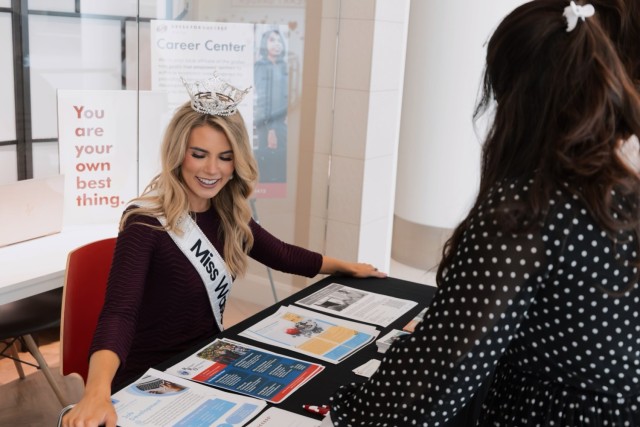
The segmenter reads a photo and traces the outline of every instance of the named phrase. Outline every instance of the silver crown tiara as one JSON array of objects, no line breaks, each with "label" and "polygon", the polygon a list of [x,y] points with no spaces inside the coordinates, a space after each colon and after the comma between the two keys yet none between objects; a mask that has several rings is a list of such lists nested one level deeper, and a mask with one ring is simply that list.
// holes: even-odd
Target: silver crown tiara
[{"label": "silver crown tiara", "polygon": [[250,91],[251,86],[244,90],[239,89],[223,81],[215,74],[211,78],[201,81],[197,81],[190,83],[180,76],[180,77],[190,96],[192,108],[199,113],[218,116],[228,116],[233,114],[237,111],[237,107],[244,97]]}]

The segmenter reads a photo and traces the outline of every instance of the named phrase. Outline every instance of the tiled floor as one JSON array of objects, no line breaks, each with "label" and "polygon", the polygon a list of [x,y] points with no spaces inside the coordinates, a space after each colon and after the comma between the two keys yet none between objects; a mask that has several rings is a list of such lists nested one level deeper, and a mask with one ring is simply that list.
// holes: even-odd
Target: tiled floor
[{"label": "tiled floor", "polygon": [[[32,367],[24,366],[26,378],[20,381],[13,362],[8,359],[0,359],[0,426],[6,426],[37,427],[54,425],[61,407],[43,374]],[[58,331],[54,330],[46,333],[39,337],[40,349],[56,377],[57,381],[71,400],[76,401],[82,396],[83,385],[81,379],[74,377],[63,377],[59,375],[59,350]],[[230,298],[225,315],[225,325],[228,327],[248,317],[261,310],[264,306],[248,303],[237,296]],[[394,277],[410,281],[431,285],[435,284],[434,273],[412,268],[392,261],[391,268],[389,274]],[[27,353],[20,353],[21,357],[33,361],[32,357]]]}]

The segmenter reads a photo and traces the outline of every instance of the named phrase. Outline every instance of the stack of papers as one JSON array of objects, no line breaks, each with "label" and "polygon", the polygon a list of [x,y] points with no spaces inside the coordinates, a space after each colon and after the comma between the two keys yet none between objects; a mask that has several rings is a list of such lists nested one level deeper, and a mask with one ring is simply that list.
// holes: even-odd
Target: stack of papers
[{"label": "stack of papers", "polygon": [[274,403],[279,403],[312,378],[323,370],[325,366],[289,357],[228,339],[216,339],[213,343],[201,349],[194,354],[166,370],[168,373],[221,388],[258,398]]},{"label": "stack of papers", "polygon": [[355,374],[369,378],[375,373],[381,364],[381,361],[377,359],[372,359],[353,370]]},{"label": "stack of papers", "polygon": [[322,421],[300,415],[274,407],[271,407],[260,415],[245,427],[318,427],[321,425]]},{"label": "stack of papers", "polygon": [[288,349],[332,363],[338,363],[365,346],[376,338],[380,332],[374,327],[329,316],[319,313],[293,306],[283,306],[275,313],[239,334],[241,336],[276,346]]},{"label": "stack of papers", "polygon": [[394,341],[399,337],[410,334],[408,332],[400,330],[393,329],[384,336],[376,341],[376,344],[378,348],[378,352],[385,353]]}]

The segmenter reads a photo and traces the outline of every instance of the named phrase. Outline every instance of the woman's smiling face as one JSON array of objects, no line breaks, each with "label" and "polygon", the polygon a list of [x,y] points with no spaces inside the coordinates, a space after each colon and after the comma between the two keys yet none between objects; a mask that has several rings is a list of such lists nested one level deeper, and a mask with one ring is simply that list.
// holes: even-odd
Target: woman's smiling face
[{"label": "woman's smiling face", "polygon": [[229,140],[223,132],[208,125],[203,125],[193,129],[189,137],[187,148],[181,168],[181,175],[187,187],[187,195],[191,211],[202,212],[209,208],[211,199],[217,195],[233,176],[234,169],[234,158]]}]

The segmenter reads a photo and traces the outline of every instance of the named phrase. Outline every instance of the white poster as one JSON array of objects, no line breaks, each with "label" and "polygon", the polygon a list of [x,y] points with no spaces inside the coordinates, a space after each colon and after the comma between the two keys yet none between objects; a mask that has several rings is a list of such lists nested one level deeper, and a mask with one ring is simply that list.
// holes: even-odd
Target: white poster
[{"label": "white poster", "polygon": [[133,91],[116,91],[58,90],[58,121],[60,172],[65,175],[65,194],[64,209],[65,225],[104,223],[116,223],[120,219],[125,203],[136,195],[138,166],[137,161],[137,93]]},{"label": "white poster", "polygon": [[189,82],[208,79],[215,73],[223,80],[240,89],[253,88],[240,104],[239,110],[244,119],[258,165],[260,180],[253,196],[259,198],[286,198],[287,186],[287,158],[289,86],[288,42],[289,30],[286,25],[184,21],[152,20],[151,25],[151,56],[152,90],[167,92],[170,112],[189,99],[188,93],[181,81],[180,76]]}]

